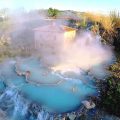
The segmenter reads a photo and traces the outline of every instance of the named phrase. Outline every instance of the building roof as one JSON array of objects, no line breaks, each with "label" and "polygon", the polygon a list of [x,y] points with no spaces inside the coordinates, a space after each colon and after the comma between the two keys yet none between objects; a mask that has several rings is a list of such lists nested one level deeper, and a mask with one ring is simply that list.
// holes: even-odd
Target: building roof
[{"label": "building roof", "polygon": [[76,31],[77,29],[70,27],[62,25],[52,24],[49,25],[41,26],[34,29],[32,30],[36,31],[49,32],[65,32],[72,31]]}]

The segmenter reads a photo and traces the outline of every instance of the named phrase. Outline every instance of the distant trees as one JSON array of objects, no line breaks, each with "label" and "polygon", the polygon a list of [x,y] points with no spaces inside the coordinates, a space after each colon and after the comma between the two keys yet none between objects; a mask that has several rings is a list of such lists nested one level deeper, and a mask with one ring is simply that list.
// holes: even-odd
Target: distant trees
[{"label": "distant trees", "polygon": [[48,16],[51,17],[55,17],[56,18],[59,12],[59,10],[51,8],[49,8],[48,11]]},{"label": "distant trees", "polygon": [[69,19],[68,22],[68,26],[73,27],[75,26],[76,22],[77,21],[73,19]]},{"label": "distant trees", "polygon": [[7,34],[3,34],[1,35],[0,36],[0,61],[4,59],[2,58],[8,57],[12,56],[11,55],[10,49],[11,39]]},{"label": "distant trees", "polygon": [[11,28],[11,23],[7,15],[7,9],[3,9],[5,10],[0,10],[0,15],[2,19],[0,21],[0,61],[4,58],[10,56],[11,52],[10,54],[10,49],[11,39],[9,33],[9,32]]}]

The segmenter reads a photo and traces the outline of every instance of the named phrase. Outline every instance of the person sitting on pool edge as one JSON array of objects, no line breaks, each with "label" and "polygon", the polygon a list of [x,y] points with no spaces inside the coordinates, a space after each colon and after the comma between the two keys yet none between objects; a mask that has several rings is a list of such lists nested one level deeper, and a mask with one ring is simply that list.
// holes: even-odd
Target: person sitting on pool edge
[{"label": "person sitting on pool edge", "polygon": [[16,72],[18,76],[22,76],[24,74],[19,71],[16,71]]},{"label": "person sitting on pool edge", "polygon": [[31,74],[31,72],[29,71],[22,72],[16,71],[18,76],[25,76],[26,81],[27,81]]}]

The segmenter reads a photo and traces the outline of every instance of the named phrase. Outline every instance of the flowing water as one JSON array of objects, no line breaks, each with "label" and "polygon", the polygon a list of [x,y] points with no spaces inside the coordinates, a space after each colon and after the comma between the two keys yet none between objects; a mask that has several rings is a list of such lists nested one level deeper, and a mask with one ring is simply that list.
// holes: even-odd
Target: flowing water
[{"label": "flowing water", "polygon": [[[17,61],[9,60],[5,61],[4,63],[0,65],[1,68],[0,73],[0,90],[1,94],[0,99],[0,108],[7,113],[7,117],[11,120],[48,120],[46,119],[51,120],[53,119],[53,114],[55,113],[60,114],[66,112],[74,111],[78,109],[81,104],[81,101],[85,100],[88,96],[96,95],[96,89],[91,76],[85,74],[84,72],[81,74],[70,73],[62,74],[58,72],[55,72],[49,69],[44,67],[40,62],[39,60],[32,58],[25,58],[27,59],[22,59],[16,62]],[[29,70],[31,73],[30,77],[27,81],[25,77],[26,76],[18,76],[16,72],[16,66],[17,64],[17,69],[19,69],[19,71],[24,72]]]}]

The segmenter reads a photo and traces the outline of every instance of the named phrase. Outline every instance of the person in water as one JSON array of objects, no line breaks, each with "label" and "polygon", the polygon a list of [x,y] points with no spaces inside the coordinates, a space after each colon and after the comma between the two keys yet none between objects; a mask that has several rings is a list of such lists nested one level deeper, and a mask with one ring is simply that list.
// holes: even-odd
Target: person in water
[{"label": "person in water", "polygon": [[77,86],[75,84],[72,88],[72,91],[73,93],[77,91]]},{"label": "person in water", "polygon": [[25,77],[27,81],[30,77],[31,73],[30,71],[26,71],[25,73]]}]

